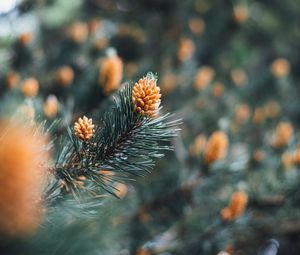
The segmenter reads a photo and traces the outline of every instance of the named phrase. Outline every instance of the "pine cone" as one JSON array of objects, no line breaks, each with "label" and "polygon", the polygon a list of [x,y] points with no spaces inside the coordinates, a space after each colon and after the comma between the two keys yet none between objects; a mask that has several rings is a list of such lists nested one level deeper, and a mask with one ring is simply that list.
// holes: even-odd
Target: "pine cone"
[{"label": "pine cone", "polygon": [[86,141],[90,139],[94,134],[94,129],[95,125],[93,125],[91,117],[89,120],[85,115],[83,118],[79,118],[78,121],[79,122],[75,122],[74,127],[74,132],[76,136],[82,140]]},{"label": "pine cone", "polygon": [[101,68],[99,74],[98,81],[102,88],[105,95],[109,95],[111,93],[115,90],[118,89],[121,83],[123,74],[123,63],[121,59],[116,55],[114,56],[109,56],[101,60]]},{"label": "pine cone", "polygon": [[281,78],[287,75],[289,75],[288,74],[290,70],[290,64],[287,59],[281,58],[279,58],[275,60],[272,62],[271,68],[271,71],[274,77],[277,78]]},{"label": "pine cone", "polygon": [[221,210],[221,216],[223,220],[228,221],[236,219],[242,215],[246,209],[248,201],[248,194],[242,191],[238,191],[240,192],[234,192],[231,197],[229,206]]},{"label": "pine cone", "polygon": [[39,87],[39,83],[37,79],[31,77],[23,81],[21,85],[21,89],[24,96],[29,97],[35,97],[38,93]]},{"label": "pine cone", "polygon": [[46,117],[47,116],[48,118],[52,118],[56,117],[57,114],[59,109],[59,103],[57,97],[54,95],[49,95],[43,105],[43,111]]},{"label": "pine cone", "polygon": [[194,88],[197,90],[202,90],[206,88],[213,80],[215,76],[215,72],[213,68],[209,66],[201,66],[203,67],[199,68],[195,76],[194,81]]},{"label": "pine cone", "polygon": [[29,33],[24,33],[20,35],[18,39],[21,45],[24,46],[28,45],[32,40],[32,36],[33,37],[31,33],[27,32]]},{"label": "pine cone", "polygon": [[292,138],[294,133],[294,130],[292,125],[288,122],[281,122],[277,125],[276,130],[271,145],[275,148],[282,148],[288,144]]},{"label": "pine cone", "polygon": [[47,178],[45,162],[49,161],[48,154],[44,149],[47,144],[47,138],[42,134],[37,132],[36,128],[18,123],[10,123],[6,121],[0,121],[1,134],[0,149],[0,167],[1,177],[0,194],[1,198],[0,207],[0,231],[1,239],[0,243],[8,237],[25,236],[36,231],[40,223],[43,210],[44,210],[42,200],[43,195],[42,191]]},{"label": "pine cone", "polygon": [[204,157],[204,161],[206,165],[210,165],[216,161],[221,159],[225,157],[227,153],[228,147],[228,142],[229,144],[228,138],[226,134],[220,131],[215,131],[211,136],[209,139],[205,149],[203,157]]},{"label": "pine cone", "polygon": [[60,68],[59,68],[56,74],[56,79],[60,85],[64,86],[68,86],[73,82],[74,78],[74,72],[72,68],[68,66],[64,66]]},{"label": "pine cone", "polygon": [[69,36],[72,41],[78,44],[80,44],[84,42],[87,39],[88,35],[88,27],[86,23],[78,21],[75,21],[69,28]]},{"label": "pine cone", "polygon": [[132,95],[132,99],[135,109],[135,111],[143,115],[150,116],[148,117],[153,117],[157,115],[158,110],[161,100],[160,88],[157,86],[155,77],[151,74],[148,74],[147,76],[141,79],[137,82],[133,88]]},{"label": "pine cone", "polygon": [[236,23],[241,24],[247,21],[249,17],[249,11],[247,7],[248,6],[238,5],[234,7],[233,14],[234,19]]},{"label": "pine cone", "polygon": [[9,89],[14,88],[16,87],[20,80],[20,77],[18,73],[12,71],[8,73],[5,80],[6,84]]}]

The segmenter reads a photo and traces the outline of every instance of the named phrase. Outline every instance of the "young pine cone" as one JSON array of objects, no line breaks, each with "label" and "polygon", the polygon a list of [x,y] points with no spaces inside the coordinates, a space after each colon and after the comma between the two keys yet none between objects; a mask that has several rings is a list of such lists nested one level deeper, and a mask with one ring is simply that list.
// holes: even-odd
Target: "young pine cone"
[{"label": "young pine cone", "polygon": [[24,96],[29,97],[35,97],[38,93],[39,87],[39,83],[37,79],[31,77],[23,81],[21,85],[21,90]]},{"label": "young pine cone", "polygon": [[237,191],[239,192],[234,192],[231,197],[230,202],[228,206],[221,210],[221,216],[224,221],[230,221],[238,218],[243,214],[246,209],[248,201],[248,194],[242,191]]},{"label": "young pine cone", "polygon": [[36,231],[39,227],[44,209],[42,201],[43,194],[42,191],[47,179],[47,164],[45,163],[49,161],[47,150],[42,149],[47,147],[47,137],[41,133],[37,132],[36,127],[22,124],[19,122],[14,123],[5,121],[0,121],[1,134],[0,145],[0,169],[1,177],[0,194],[1,198],[0,205],[0,234],[1,236],[0,245],[2,245],[7,241],[7,237],[9,238],[13,237],[26,236]]},{"label": "young pine cone", "polygon": [[276,130],[271,145],[275,148],[279,149],[285,147],[283,146],[287,146],[291,139],[292,139],[294,132],[293,126],[288,122],[281,122],[277,125]]},{"label": "young pine cone", "polygon": [[74,132],[77,137],[82,140],[85,141],[89,140],[94,134],[94,129],[95,125],[93,125],[91,117],[89,120],[85,115],[83,118],[79,118],[77,122],[74,123]]},{"label": "young pine cone", "polygon": [[[102,88],[105,95],[108,95],[114,91],[118,89],[121,83],[123,74],[123,63],[121,59],[116,55],[112,55],[102,59],[101,64],[101,68],[99,74],[98,81]],[[114,54],[116,53],[111,53]]]},{"label": "young pine cone", "polygon": [[134,105],[135,111],[143,115],[150,117],[155,117],[157,114],[158,110],[161,100],[160,88],[157,86],[155,77],[152,74],[148,74],[147,76],[141,79],[134,85],[132,93],[132,100]]},{"label": "young pine cone", "polygon": [[56,79],[61,86],[65,86],[66,87],[72,84],[72,83],[74,79],[74,72],[72,68],[68,66],[64,66],[60,68],[59,68],[56,73]]},{"label": "young pine cone", "polygon": [[204,156],[204,162],[207,166],[213,163],[218,160],[222,159],[226,156],[228,148],[229,141],[227,136],[224,132],[220,131],[215,131],[210,137],[206,145],[203,156]]}]

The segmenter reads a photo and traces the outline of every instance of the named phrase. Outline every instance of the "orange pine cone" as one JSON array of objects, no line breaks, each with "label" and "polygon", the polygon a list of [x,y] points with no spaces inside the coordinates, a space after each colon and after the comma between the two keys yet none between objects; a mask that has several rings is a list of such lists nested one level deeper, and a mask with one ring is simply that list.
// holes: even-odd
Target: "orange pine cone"
[{"label": "orange pine cone", "polygon": [[27,33],[22,33],[19,37],[18,39],[21,45],[25,46],[29,44],[32,40],[32,34],[29,32],[25,32]]},{"label": "orange pine cone", "polygon": [[68,86],[73,82],[74,78],[74,72],[72,68],[68,66],[64,66],[59,69],[58,70],[56,74],[56,78],[59,84],[63,86]]},{"label": "orange pine cone", "polygon": [[221,214],[221,218],[225,221],[228,221],[232,219],[232,213],[229,207],[226,207],[222,209],[220,213]]},{"label": "orange pine cone", "polygon": [[29,97],[34,97],[38,94],[39,86],[39,81],[34,78],[27,78],[21,85],[21,89],[24,96]]},{"label": "orange pine cone", "polygon": [[49,95],[44,103],[43,108],[44,114],[49,118],[53,118],[57,115],[59,108],[59,104],[58,100],[55,95]]},{"label": "orange pine cone", "polygon": [[187,38],[181,38],[181,39],[179,42],[179,43],[177,51],[177,57],[179,61],[184,62],[192,57],[193,54],[195,49],[195,45],[193,41],[191,39]]},{"label": "orange pine cone", "polygon": [[236,23],[240,24],[246,22],[249,17],[249,12],[247,7],[242,5],[238,5],[234,7],[233,14],[234,19]]},{"label": "orange pine cone", "polygon": [[160,98],[161,98],[160,89],[157,85],[157,81],[153,75],[152,74],[148,74],[147,76],[141,79],[134,85],[132,93],[132,100],[134,105],[135,111],[142,115],[144,115],[150,117],[154,117],[157,115],[159,107],[161,101]]},{"label": "orange pine cone", "polygon": [[78,22],[74,22],[69,28],[69,37],[70,37],[72,41],[79,44],[84,42],[87,38],[88,34],[88,28],[87,24],[83,22],[77,21]]},{"label": "orange pine cone", "polygon": [[116,191],[115,192],[118,197],[121,198],[125,197],[128,191],[128,189],[127,185],[126,185],[122,183],[117,183],[115,186]]},{"label": "orange pine cone", "polygon": [[5,82],[8,88],[15,88],[19,82],[20,81],[20,77],[18,73],[11,71],[13,72],[9,72],[6,77]]},{"label": "orange pine cone", "polygon": [[190,155],[192,156],[196,156],[200,154],[204,149],[206,144],[206,137],[204,135],[200,134],[195,138],[195,139],[194,143],[189,147]]},{"label": "orange pine cone", "polygon": [[245,192],[239,191],[241,192],[236,192],[232,195],[229,207],[231,211],[232,215],[232,216],[235,220],[237,218],[244,212],[248,202],[248,196]]},{"label": "orange pine cone", "polygon": [[292,153],[286,152],[287,153],[283,153],[281,157],[281,162],[284,168],[287,169],[294,165],[295,163],[294,158]]},{"label": "orange pine cone", "polygon": [[208,66],[204,66],[200,68],[199,68],[195,76],[194,81],[194,88],[198,90],[201,90],[206,88],[212,81],[214,79],[215,73],[214,69]]},{"label": "orange pine cone", "polygon": [[275,148],[281,148],[287,145],[291,139],[293,135],[294,131],[293,126],[288,122],[281,122],[277,125],[274,137],[272,142],[272,146]]},{"label": "orange pine cone", "polygon": [[295,150],[292,155],[293,163],[296,165],[300,165],[300,149],[299,148]]},{"label": "orange pine cone", "polygon": [[241,191],[237,192],[235,192],[232,194],[229,206],[221,210],[221,215],[222,219],[226,221],[230,221],[236,219],[241,216],[244,212],[246,208],[248,201],[248,196],[245,192]]},{"label": "orange pine cone", "polygon": [[101,62],[101,67],[100,69],[98,81],[101,86],[103,90],[104,94],[108,95],[109,94],[115,90],[119,88],[122,79],[123,73],[123,63],[121,59],[117,56],[111,56],[104,58]]},{"label": "orange pine cone", "polygon": [[[32,128],[19,124],[14,124],[2,121],[0,125],[2,132],[0,143],[0,194],[1,198],[0,203],[0,232],[1,236],[9,237],[29,234],[35,231],[40,222],[43,208],[41,200],[42,198],[42,189],[46,174],[44,162],[48,159],[47,153],[42,150],[46,143],[46,138],[40,134],[36,133]],[[35,135],[33,136],[34,131]]]},{"label": "orange pine cone", "polygon": [[227,153],[228,145],[228,138],[226,134],[221,131],[215,131],[211,136],[209,139],[204,152],[204,161],[206,165],[209,165],[216,161],[225,157]]},{"label": "orange pine cone", "polygon": [[290,64],[287,59],[282,58],[278,58],[272,62],[271,69],[272,74],[277,78],[281,78],[285,76],[289,73],[290,69]]},{"label": "orange pine cone", "polygon": [[94,134],[94,129],[95,125],[93,125],[91,117],[89,120],[85,115],[83,118],[79,118],[77,122],[74,123],[74,132],[77,137],[84,141],[86,141],[90,139]]}]

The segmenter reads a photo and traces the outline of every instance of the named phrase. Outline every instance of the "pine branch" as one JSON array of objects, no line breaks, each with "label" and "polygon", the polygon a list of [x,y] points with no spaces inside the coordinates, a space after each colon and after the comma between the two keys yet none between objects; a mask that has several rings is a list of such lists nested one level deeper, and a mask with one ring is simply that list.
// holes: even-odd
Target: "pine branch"
[{"label": "pine branch", "polygon": [[[132,177],[143,176],[152,170],[156,159],[164,156],[163,151],[173,149],[168,143],[176,136],[178,129],[175,127],[180,123],[176,120],[171,120],[172,115],[168,114],[155,118],[137,113],[132,100],[132,94],[133,86],[127,83],[117,94],[114,99],[114,106],[111,111],[106,114],[101,122],[100,127],[96,127],[93,137],[87,141],[83,141],[75,135],[71,129],[68,129],[68,139],[64,141],[64,145],[58,157],[55,169],[55,175],[57,180],[56,187],[61,189],[66,193],[72,193],[74,197],[80,200],[83,191],[88,194],[93,198],[97,197],[105,191],[116,196],[117,189],[115,187],[115,183],[133,180]],[[147,78],[149,77],[153,78],[153,74],[148,74]],[[52,191],[49,189],[49,197]]]}]

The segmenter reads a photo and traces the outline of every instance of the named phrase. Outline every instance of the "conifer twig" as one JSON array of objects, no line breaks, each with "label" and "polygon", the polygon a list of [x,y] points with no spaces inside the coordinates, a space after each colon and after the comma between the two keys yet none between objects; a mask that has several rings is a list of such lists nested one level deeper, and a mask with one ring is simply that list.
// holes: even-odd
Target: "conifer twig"
[{"label": "conifer twig", "polygon": [[[175,127],[180,123],[176,120],[170,120],[172,115],[168,114],[155,118],[153,109],[150,115],[141,114],[136,110],[132,97],[133,85],[127,84],[115,95],[113,109],[105,115],[99,126],[94,128],[91,121],[85,117],[75,124],[76,130],[68,129],[68,136],[58,157],[55,168],[55,175],[57,182],[53,188],[49,189],[50,193],[58,188],[63,190],[63,192],[72,193],[74,197],[80,199],[83,190],[92,197],[96,197],[104,191],[108,192],[116,196],[116,189],[114,184],[126,180],[132,180],[130,176],[143,176],[154,167],[154,160],[163,156],[163,151],[172,149],[169,143],[176,135],[178,129]],[[154,80],[156,86],[156,77],[150,73],[143,80],[145,87],[150,80],[152,87]],[[159,110],[159,104],[151,105],[151,100],[147,102],[149,108]],[[150,93],[159,91],[159,90],[144,90]],[[82,128],[89,128],[87,131],[79,130]],[[147,96],[142,90],[143,96]],[[151,99],[151,94],[147,97]],[[88,125],[92,125],[90,129]]]}]

